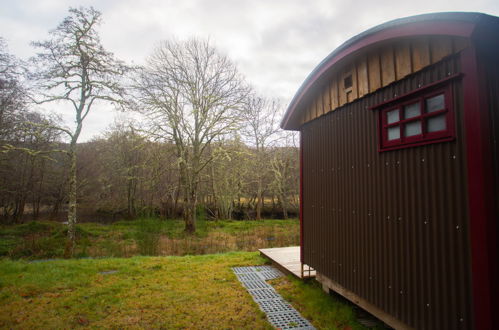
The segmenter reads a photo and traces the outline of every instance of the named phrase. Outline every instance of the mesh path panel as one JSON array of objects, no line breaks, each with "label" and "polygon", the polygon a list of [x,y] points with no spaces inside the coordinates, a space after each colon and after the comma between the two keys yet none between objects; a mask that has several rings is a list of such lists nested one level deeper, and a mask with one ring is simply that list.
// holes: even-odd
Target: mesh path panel
[{"label": "mesh path panel", "polygon": [[268,284],[264,281],[277,278],[284,275],[280,271],[271,266],[255,266],[253,267],[236,267],[232,268],[238,279],[248,291],[263,312],[265,312],[270,323],[277,329],[316,329],[305,319]]}]

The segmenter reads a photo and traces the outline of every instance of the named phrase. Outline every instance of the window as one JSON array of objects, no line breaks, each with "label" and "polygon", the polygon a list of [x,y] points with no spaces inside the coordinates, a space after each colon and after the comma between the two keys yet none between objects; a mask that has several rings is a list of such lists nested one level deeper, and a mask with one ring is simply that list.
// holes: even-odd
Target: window
[{"label": "window", "polygon": [[380,151],[384,151],[437,142],[449,141],[454,138],[454,124],[450,85],[443,88],[429,90],[427,89],[403,96],[375,107],[372,109],[379,109]]}]

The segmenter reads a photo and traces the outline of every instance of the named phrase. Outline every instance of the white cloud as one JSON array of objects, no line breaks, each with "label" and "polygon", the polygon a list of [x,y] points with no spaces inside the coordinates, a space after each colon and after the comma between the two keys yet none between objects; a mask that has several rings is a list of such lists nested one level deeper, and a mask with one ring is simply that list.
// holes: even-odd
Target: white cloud
[{"label": "white cloud", "polygon": [[[18,0],[3,6],[0,16],[0,34],[8,41],[10,51],[20,57],[25,58],[35,54],[28,42],[46,38],[48,31],[56,27],[67,14],[68,7],[93,6],[103,13],[103,24],[100,31],[104,46],[125,61],[140,64],[152,50],[158,41],[174,37],[185,38],[192,36],[208,38],[224,53],[234,61],[250,83],[267,96],[278,96],[287,104],[302,82],[314,67],[333,50],[349,38],[369,28],[392,19],[429,12],[444,11],[477,11],[499,16],[499,2],[495,0],[480,0],[472,2],[462,0],[452,1],[421,0],[412,3],[386,0],[371,1],[325,0],[241,0],[237,1],[225,0],[110,0],[106,1],[88,0],[71,1],[53,0]],[[110,106],[99,106],[88,117],[81,140],[87,140],[100,132],[113,121],[115,114]],[[72,113],[64,116],[70,121]]]}]

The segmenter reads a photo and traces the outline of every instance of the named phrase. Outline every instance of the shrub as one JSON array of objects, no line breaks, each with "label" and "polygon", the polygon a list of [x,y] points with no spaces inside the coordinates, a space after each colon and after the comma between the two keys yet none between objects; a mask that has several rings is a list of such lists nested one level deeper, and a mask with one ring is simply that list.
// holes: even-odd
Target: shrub
[{"label": "shrub", "polygon": [[135,234],[135,239],[140,254],[152,256],[153,255],[158,255],[159,249],[159,244],[161,233],[161,221],[158,219],[142,219],[137,222],[137,228]]}]

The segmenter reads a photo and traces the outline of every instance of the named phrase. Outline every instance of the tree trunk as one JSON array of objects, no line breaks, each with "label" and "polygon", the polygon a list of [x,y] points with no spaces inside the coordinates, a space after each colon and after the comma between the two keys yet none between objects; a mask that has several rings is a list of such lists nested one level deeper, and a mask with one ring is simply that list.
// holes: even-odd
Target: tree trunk
[{"label": "tree trunk", "polygon": [[284,195],[280,197],[280,200],[283,213],[283,217],[284,219],[288,219],[288,215],[287,206],[286,198]]},{"label": "tree trunk", "polygon": [[66,245],[65,254],[66,257],[73,257],[76,243],[76,227],[77,217],[76,213],[77,199],[77,178],[76,155],[75,151],[76,143],[71,142],[70,147],[69,153],[70,161],[69,182],[68,203],[68,240]]},{"label": "tree trunk", "polygon": [[261,214],[263,206],[263,192],[261,180],[259,180],[258,183],[257,193],[256,210],[256,220],[261,220]]},{"label": "tree trunk", "polygon": [[215,181],[215,176],[214,167],[212,163],[211,168],[211,185],[213,200],[214,212],[214,216],[216,220],[219,220],[220,216],[219,209],[219,203],[217,194],[214,181]]},{"label": "tree trunk", "polygon": [[191,234],[195,233],[196,229],[196,215],[197,197],[195,189],[191,189],[191,191],[188,191],[187,194],[186,202],[184,207],[185,227],[185,232]]}]

